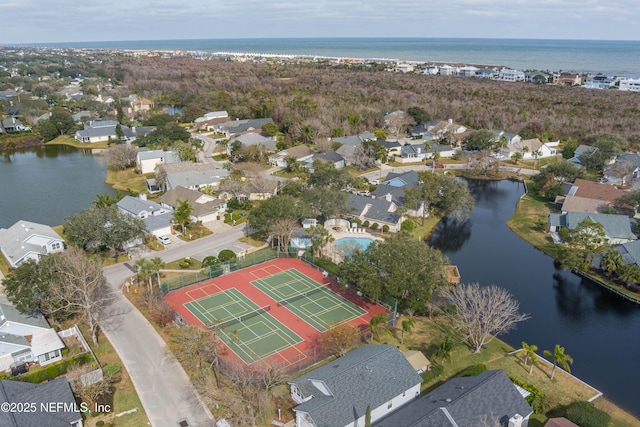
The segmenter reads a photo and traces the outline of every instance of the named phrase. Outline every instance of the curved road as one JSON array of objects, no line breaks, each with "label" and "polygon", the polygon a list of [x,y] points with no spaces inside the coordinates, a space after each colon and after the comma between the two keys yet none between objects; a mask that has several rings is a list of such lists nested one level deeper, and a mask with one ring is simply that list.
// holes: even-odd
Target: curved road
[{"label": "curved road", "polygon": [[[133,272],[122,263],[103,268],[106,277],[117,298],[110,307],[109,317],[100,323],[102,330],[119,355],[131,378],[152,426],[157,427],[176,427],[180,421],[186,420],[191,427],[209,427],[214,425],[214,419],[209,410],[205,407],[187,375],[172,353],[167,349],[163,340],[149,323],[121,292],[123,283],[132,276]],[[249,247],[237,241],[244,235],[243,226],[237,226],[227,231],[202,238],[192,242],[169,246],[164,251],[147,254],[144,258],[161,257],[166,263],[187,256],[215,254],[223,249],[233,248],[236,252]]]}]

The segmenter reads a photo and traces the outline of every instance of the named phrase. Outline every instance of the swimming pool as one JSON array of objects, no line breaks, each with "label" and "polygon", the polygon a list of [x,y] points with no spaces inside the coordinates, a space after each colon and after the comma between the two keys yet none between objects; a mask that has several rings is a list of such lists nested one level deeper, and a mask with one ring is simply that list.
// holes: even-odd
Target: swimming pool
[{"label": "swimming pool", "polygon": [[371,244],[374,240],[370,238],[362,238],[349,237],[336,240],[336,246],[341,250],[347,255],[351,254],[355,251],[363,251],[367,249]]}]

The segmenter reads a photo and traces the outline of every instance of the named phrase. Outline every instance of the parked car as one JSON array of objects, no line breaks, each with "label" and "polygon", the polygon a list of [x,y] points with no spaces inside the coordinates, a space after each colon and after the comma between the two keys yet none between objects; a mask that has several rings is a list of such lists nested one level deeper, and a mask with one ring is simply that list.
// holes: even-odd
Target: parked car
[{"label": "parked car", "polygon": [[167,245],[171,243],[171,241],[169,237],[167,236],[159,236],[158,239],[162,244]]},{"label": "parked car", "polygon": [[362,196],[370,196],[370,192],[366,190],[362,190],[364,191],[359,191],[358,190],[357,195]]},{"label": "parked car", "polygon": [[599,177],[598,179],[597,177],[597,182],[600,183],[607,183],[608,181],[608,179],[604,177]]},{"label": "parked car", "polygon": [[380,181],[378,180],[371,180],[370,179],[369,184],[374,185],[379,185],[380,183]]}]

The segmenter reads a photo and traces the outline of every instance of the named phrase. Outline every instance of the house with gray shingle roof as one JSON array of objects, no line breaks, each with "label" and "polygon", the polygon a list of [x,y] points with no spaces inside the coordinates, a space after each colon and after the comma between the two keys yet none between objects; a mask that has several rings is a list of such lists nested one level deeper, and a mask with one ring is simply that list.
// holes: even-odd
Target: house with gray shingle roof
[{"label": "house with gray shingle roof", "polygon": [[271,137],[267,137],[263,136],[259,133],[253,132],[248,132],[237,136],[230,139],[226,147],[227,155],[231,155],[234,142],[239,141],[242,147],[257,146],[262,153],[273,152],[276,150],[275,140]]},{"label": "house with gray shingle roof", "polygon": [[180,186],[194,190],[199,190],[208,187],[218,188],[221,181],[229,176],[230,172],[225,169],[212,169],[209,164],[201,165],[189,164],[185,166],[203,166],[201,168],[197,167],[193,167],[192,170],[178,170],[174,172],[167,168],[166,183],[166,189],[169,190]]},{"label": "house with gray shingle roof", "polygon": [[214,130],[218,133],[224,134],[228,138],[238,135],[242,133],[255,131],[260,132],[264,125],[274,121],[270,118],[264,118],[260,119],[229,120],[214,126]]},{"label": "house with gray shingle roof", "polygon": [[503,370],[494,370],[485,372],[477,376],[451,379],[441,386],[404,406],[375,424],[379,427],[444,427],[463,426],[467,427],[484,426],[526,426],[533,411]]},{"label": "house with gray shingle roof", "polygon": [[327,427],[360,426],[364,425],[365,412],[370,405],[372,423],[412,401],[420,394],[421,378],[396,346],[380,344],[366,344],[321,367],[300,376],[290,382],[291,397],[299,404],[293,408],[296,415],[296,427]]},{"label": "house with gray shingle roof", "polygon": [[317,153],[305,161],[303,162],[301,166],[307,168],[312,173],[314,173],[314,162],[318,161],[326,163],[332,163],[336,169],[344,168],[345,164],[345,160],[343,156],[332,150],[329,150],[323,153]]},{"label": "house with gray shingle roof", "polygon": [[[78,141],[84,143],[94,143],[104,141],[116,140],[117,136],[116,129],[119,124],[118,122],[110,120],[103,121],[91,121],[86,124],[84,129],[76,131],[75,138]],[[143,136],[151,132],[154,129],[147,127],[140,127],[138,128],[119,125],[123,132],[123,136],[126,141],[130,142],[134,141],[137,137]]]},{"label": "house with gray shingle roof", "polygon": [[418,175],[416,171],[409,171],[402,173],[389,173],[384,181],[371,193],[371,197],[375,199],[383,199],[389,202],[393,202],[396,207],[401,206],[405,206],[408,214],[414,216],[422,216],[425,206],[422,201],[417,207],[406,206],[405,205],[405,189],[415,188],[420,185]]},{"label": "house with gray shingle roof", "polygon": [[625,215],[608,214],[573,212],[569,212],[560,214],[555,213],[549,214],[548,223],[550,232],[557,232],[562,228],[566,228],[572,230],[577,228],[579,224],[585,220],[589,220],[601,224],[609,244],[620,244],[629,242],[638,239],[632,230],[636,230],[636,221]]},{"label": "house with gray shingle roof", "polygon": [[349,194],[348,207],[351,213],[362,221],[368,221],[371,223],[377,223],[381,226],[388,225],[390,231],[395,232],[399,231],[402,218],[397,212],[397,205],[392,201],[387,198],[373,198],[359,195]]},{"label": "house with gray shingle roof", "polygon": [[144,220],[147,230],[158,237],[170,234],[173,214],[171,210],[162,206],[157,203],[141,198],[137,198],[130,196],[126,196],[116,203],[116,207],[122,212]]},{"label": "house with gray shingle roof", "polygon": [[82,427],[82,417],[80,408],[77,404],[69,383],[65,377],[61,377],[42,384],[33,384],[25,382],[8,380],[0,380],[0,405],[11,407],[15,404],[29,405],[28,408],[34,410],[12,411],[0,411],[0,425],[10,427],[44,426],[51,427]]},{"label": "house with gray shingle roof", "polygon": [[141,150],[136,154],[136,165],[141,174],[153,173],[157,165],[161,165],[181,162],[181,160],[177,153],[172,151],[156,150],[149,150],[145,151]]},{"label": "house with gray shingle roof", "polygon": [[198,191],[178,186],[178,187],[168,191],[160,197],[161,204],[173,211],[179,206],[180,201],[187,201],[193,210],[190,217],[193,222],[208,222],[216,220],[219,216],[223,215],[227,207],[226,201],[205,194]]},{"label": "house with gray shingle roof", "polygon": [[286,167],[288,159],[292,158],[298,161],[298,162],[302,162],[312,157],[315,152],[311,148],[306,145],[299,145],[292,147],[288,148],[270,156],[269,155],[268,161],[269,163],[279,167]]},{"label": "house with gray shingle roof", "polygon": [[[628,184],[640,176],[640,156],[636,153],[624,153],[616,158],[613,164],[610,164],[605,167],[604,176],[608,181],[609,183],[617,185],[623,185]],[[628,173],[622,177],[620,177],[621,174],[617,171],[626,171]]]},{"label": "house with gray shingle roof", "polygon": [[7,229],[0,229],[0,250],[12,267],[17,267],[24,262],[31,259],[38,261],[42,255],[61,251],[65,249],[65,244],[63,239],[49,226],[22,220],[16,223]]}]

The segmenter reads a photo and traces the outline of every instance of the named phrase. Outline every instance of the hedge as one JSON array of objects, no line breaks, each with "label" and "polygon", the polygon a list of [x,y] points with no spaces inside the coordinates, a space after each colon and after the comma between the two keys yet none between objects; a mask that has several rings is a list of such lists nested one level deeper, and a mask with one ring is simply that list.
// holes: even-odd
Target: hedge
[{"label": "hedge", "polygon": [[338,265],[334,263],[331,260],[324,258],[317,257],[313,259],[314,264],[330,273],[335,276],[339,275],[338,274],[338,269],[339,269]]},{"label": "hedge", "polygon": [[414,230],[415,226],[414,222],[411,220],[406,220],[402,222],[401,226],[401,230],[409,232],[411,232]]},{"label": "hedge", "polygon": [[432,369],[428,371],[421,374],[422,380],[426,383],[441,375],[444,370],[444,366],[442,365],[436,364],[436,365],[432,367]]},{"label": "hedge", "polygon": [[512,377],[509,377],[514,384],[526,390],[531,394],[525,398],[526,402],[531,406],[535,413],[542,413],[546,412],[547,408],[546,402],[544,398],[546,395],[533,385],[527,383]]},{"label": "hedge", "polygon": [[611,419],[610,415],[599,409],[589,402],[583,401],[571,403],[566,413],[566,418],[582,427],[594,427],[607,426]]},{"label": "hedge", "polygon": [[224,249],[218,254],[218,258],[220,262],[224,262],[229,261],[236,258],[237,257],[234,251],[228,249]]},{"label": "hedge", "polygon": [[30,371],[17,377],[18,380],[36,384],[42,383],[43,381],[56,378],[67,373],[68,369],[76,364],[81,365],[94,362],[92,355],[88,351],[71,357]]}]

